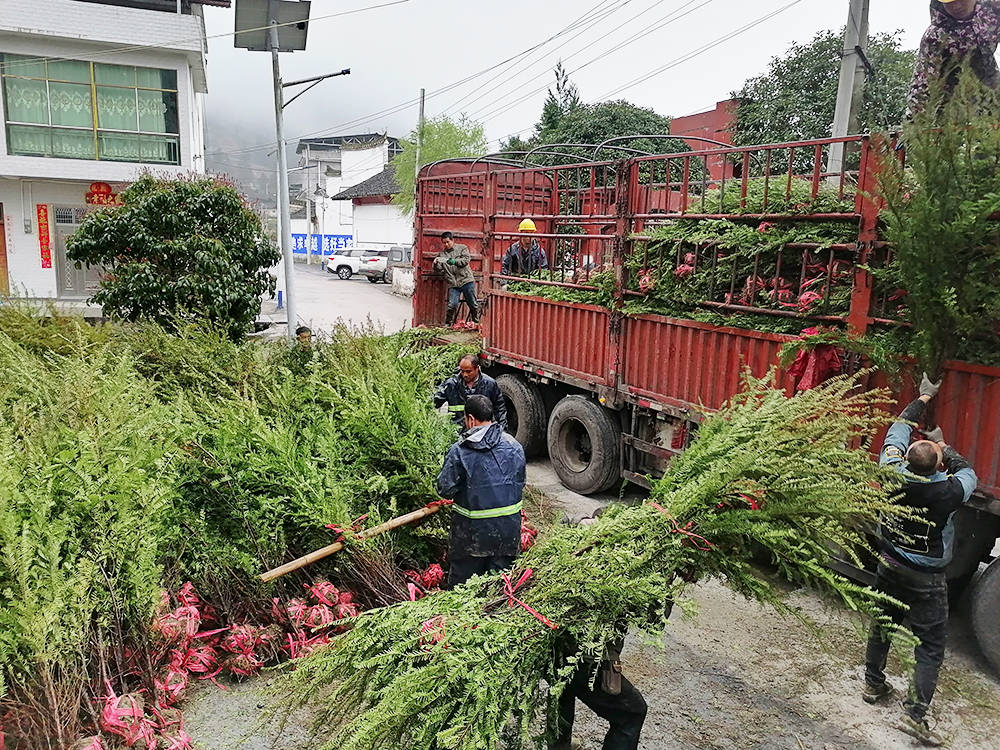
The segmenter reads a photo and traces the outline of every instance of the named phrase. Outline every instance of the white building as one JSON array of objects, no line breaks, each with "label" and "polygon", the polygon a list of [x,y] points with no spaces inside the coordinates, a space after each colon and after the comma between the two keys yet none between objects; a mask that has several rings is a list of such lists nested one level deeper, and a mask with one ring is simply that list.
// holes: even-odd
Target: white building
[{"label": "white building", "polygon": [[0,114],[3,121],[0,149],[0,292],[42,299],[58,299],[65,308],[80,305],[95,289],[97,272],[77,269],[65,259],[65,242],[86,213],[111,200],[143,171],[172,176],[204,171],[203,98],[206,92],[206,44],[202,4],[229,6],[229,0],[1,0],[0,5]]},{"label": "white building", "polygon": [[295,180],[301,184],[294,199],[302,205],[292,217],[293,245],[296,253],[303,254],[311,236],[312,255],[325,255],[339,247],[357,246],[375,248],[412,243],[412,217],[404,214],[391,203],[391,196],[398,191],[389,162],[401,149],[398,139],[379,134],[350,135],[301,140],[298,145],[299,163]]}]

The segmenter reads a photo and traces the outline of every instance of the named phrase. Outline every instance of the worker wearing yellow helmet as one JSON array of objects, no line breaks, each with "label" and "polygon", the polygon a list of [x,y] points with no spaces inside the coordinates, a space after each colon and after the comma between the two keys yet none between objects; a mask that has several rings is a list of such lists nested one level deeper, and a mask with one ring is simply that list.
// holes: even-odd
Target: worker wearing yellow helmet
[{"label": "worker wearing yellow helmet", "polygon": [[526,218],[519,223],[518,232],[524,234],[509,246],[502,260],[502,274],[509,276],[528,276],[534,273],[548,268],[548,261],[537,240],[529,235],[537,230],[532,219]]},{"label": "worker wearing yellow helmet", "polygon": [[922,38],[908,99],[908,114],[912,116],[924,110],[935,81],[945,79],[946,93],[953,87],[956,80],[955,68],[965,61],[980,81],[989,88],[1000,89],[1000,71],[994,58],[1000,39],[1000,0],[933,0],[930,4],[931,22]]}]

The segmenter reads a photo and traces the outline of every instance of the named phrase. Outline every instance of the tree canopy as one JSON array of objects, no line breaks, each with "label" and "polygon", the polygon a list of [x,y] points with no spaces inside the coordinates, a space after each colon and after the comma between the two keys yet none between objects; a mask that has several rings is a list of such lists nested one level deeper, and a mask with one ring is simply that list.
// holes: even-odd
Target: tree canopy
[{"label": "tree canopy", "polygon": [[[670,118],[623,100],[586,104],[582,102],[578,91],[561,65],[557,64],[555,71],[555,90],[550,89],[531,137],[526,140],[514,135],[502,144],[502,151],[527,151],[544,144],[570,143],[599,144],[612,138],[642,134],[669,134]],[[650,153],[665,153],[688,149],[682,142],[665,139],[638,139],[631,141],[623,141],[614,145],[633,148]],[[575,149],[570,147],[555,150],[575,153],[588,160],[592,158],[593,149]],[[598,159],[614,158],[614,151],[606,150],[597,155]],[[541,162],[545,158],[540,154],[532,157],[532,161]]]},{"label": "tree canopy", "polygon": [[[748,80],[733,96],[740,100],[733,140],[738,146],[830,137],[838,85],[843,33],[827,29],[819,33],[809,43],[792,45],[784,54],[773,58],[766,73]],[[867,56],[874,70],[869,72],[860,113],[860,130],[865,131],[891,129],[902,122],[906,104],[906,98],[915,60],[915,52],[902,49],[898,32],[891,34],[876,34],[870,38]]]},{"label": "tree canopy", "polygon": [[169,180],[144,175],[121,194],[125,205],[101,209],[87,216],[67,244],[67,257],[75,263],[101,267],[106,271],[93,298],[109,317],[124,320],[151,320],[169,328],[188,320],[204,320],[222,327],[232,338],[239,339],[250,330],[260,309],[261,294],[274,294],[275,280],[269,271],[282,257],[265,233],[260,218],[231,185],[209,178]]},{"label": "tree canopy", "polygon": [[[463,115],[456,119],[443,115],[425,121],[420,156],[421,166],[444,159],[481,156],[487,152],[487,142],[483,126]],[[393,203],[406,212],[412,212],[414,208],[414,189],[416,154],[418,135],[416,127],[409,137],[401,142],[402,151],[393,158],[391,163],[395,170],[395,177],[402,191],[393,197]]]}]

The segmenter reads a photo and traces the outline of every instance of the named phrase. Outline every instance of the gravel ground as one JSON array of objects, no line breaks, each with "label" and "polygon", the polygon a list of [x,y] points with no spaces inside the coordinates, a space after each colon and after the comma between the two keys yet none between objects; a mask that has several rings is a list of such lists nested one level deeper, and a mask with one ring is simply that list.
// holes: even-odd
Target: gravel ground
[{"label": "gravel ground", "polygon": [[[625,673],[644,695],[650,708],[639,747],[643,750],[902,750],[916,745],[892,725],[902,712],[899,706],[871,707],[861,701],[864,635],[846,611],[826,607],[816,595],[803,590],[789,590],[786,601],[816,624],[816,629],[744,600],[716,582],[707,581],[688,589],[697,615],[684,618],[677,609],[665,636],[655,644],[631,637],[623,657]],[[203,750],[311,750],[324,744],[308,733],[309,713],[295,714],[284,727],[273,721],[258,731],[253,727],[274,698],[265,694],[272,677],[266,676],[223,691],[204,683],[185,708],[187,728]],[[952,747],[963,750],[996,749],[1000,732],[1000,681],[988,669],[961,614],[953,616],[950,644],[933,710],[938,729],[952,738]],[[545,461],[529,465],[528,482],[547,493],[572,516],[586,515],[611,498],[584,498],[561,487]],[[576,733],[588,750],[599,749],[607,725],[579,704]],[[894,660],[889,664],[895,687],[905,689],[902,668]]]}]

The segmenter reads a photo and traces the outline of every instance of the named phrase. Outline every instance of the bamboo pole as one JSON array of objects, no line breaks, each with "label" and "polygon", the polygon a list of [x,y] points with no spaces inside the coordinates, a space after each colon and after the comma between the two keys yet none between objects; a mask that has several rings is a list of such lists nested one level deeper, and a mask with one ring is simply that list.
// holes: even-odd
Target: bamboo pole
[{"label": "bamboo pole", "polygon": [[[346,547],[346,541],[338,541],[259,575],[261,581],[268,582],[300,569],[310,564],[325,558],[338,552]],[[435,505],[427,506],[407,514],[395,518],[357,534],[353,538],[358,541],[372,538],[392,530],[418,521],[428,517],[439,511],[443,505]]]}]

